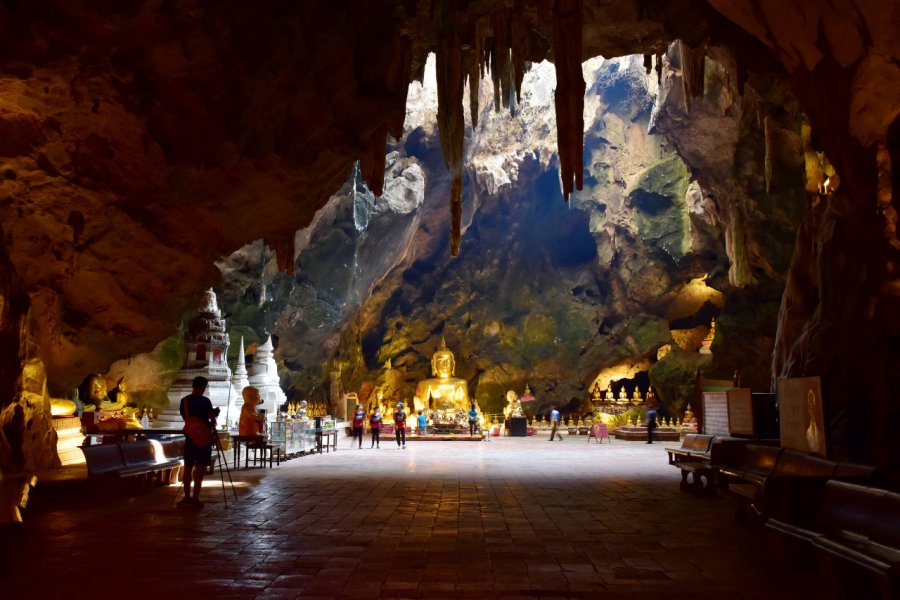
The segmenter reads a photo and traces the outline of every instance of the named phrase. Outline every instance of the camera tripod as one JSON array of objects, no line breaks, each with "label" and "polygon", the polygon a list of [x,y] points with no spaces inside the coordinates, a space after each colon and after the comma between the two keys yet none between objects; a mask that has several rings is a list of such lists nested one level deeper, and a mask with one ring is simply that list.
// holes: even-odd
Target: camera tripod
[{"label": "camera tripod", "polygon": [[[236,502],[238,499],[228,463],[224,452],[219,441],[218,433],[213,429],[214,434],[213,443],[216,450],[216,454],[224,502],[227,510],[228,506],[227,491],[225,485],[225,475],[226,473]],[[177,502],[179,495],[183,493],[184,485],[179,485],[173,500],[173,505]]]}]

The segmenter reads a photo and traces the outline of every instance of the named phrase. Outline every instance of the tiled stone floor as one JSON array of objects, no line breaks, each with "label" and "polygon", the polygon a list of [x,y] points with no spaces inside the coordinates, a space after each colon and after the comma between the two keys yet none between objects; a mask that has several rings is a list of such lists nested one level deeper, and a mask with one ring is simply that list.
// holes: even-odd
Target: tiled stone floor
[{"label": "tiled stone floor", "polygon": [[620,442],[588,445],[583,437],[550,443],[542,438],[510,438],[478,443],[410,443],[405,451],[385,442],[379,450],[349,448],[349,439],[342,440],[340,452],[294,460],[272,470],[234,473],[240,501],[225,506],[218,478],[203,490],[207,506],[201,511],[173,508],[174,489],[157,489],[131,499],[45,498],[34,503],[23,531],[3,539],[0,597],[169,598],[314,598],[318,597],[483,598],[772,598],[817,596],[815,576],[787,571],[776,565],[763,533],[735,524],[729,498],[703,499],[678,492],[678,470],[668,466],[663,444]]}]

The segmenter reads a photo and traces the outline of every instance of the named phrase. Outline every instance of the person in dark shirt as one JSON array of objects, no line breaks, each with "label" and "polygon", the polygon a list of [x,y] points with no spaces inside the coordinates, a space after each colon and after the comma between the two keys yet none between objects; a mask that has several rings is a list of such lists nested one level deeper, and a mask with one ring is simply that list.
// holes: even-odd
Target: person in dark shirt
[{"label": "person in dark shirt", "polygon": [[395,435],[398,447],[405,449],[406,435],[406,424],[407,414],[404,409],[404,403],[399,402],[394,413],[394,425]]},{"label": "person in dark shirt", "polygon": [[[203,504],[199,499],[205,471],[211,465],[212,439],[214,432],[216,414],[209,398],[203,395],[209,382],[205,377],[200,376],[193,378],[192,387],[192,393],[181,400],[180,413],[186,424],[184,447],[184,498],[179,502],[179,506],[188,506],[202,508]],[[209,441],[192,439],[188,419],[195,419],[210,429],[211,433],[208,437]]]},{"label": "person in dark shirt", "polygon": [[364,426],[366,418],[366,414],[361,403],[357,405],[353,415],[352,423],[353,435],[358,441],[358,448],[362,449],[362,444],[364,432]]},{"label": "person in dark shirt", "polygon": [[382,422],[382,415],[379,408],[376,407],[369,420],[372,439],[372,447],[380,448],[380,430]]}]

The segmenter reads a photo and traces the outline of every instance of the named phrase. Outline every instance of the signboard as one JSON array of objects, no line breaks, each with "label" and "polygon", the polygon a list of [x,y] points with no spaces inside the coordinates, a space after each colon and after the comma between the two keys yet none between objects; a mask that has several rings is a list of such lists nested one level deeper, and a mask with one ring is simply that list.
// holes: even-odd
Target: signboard
[{"label": "signboard", "polygon": [[779,412],[781,447],[823,456],[827,456],[825,421],[820,377],[806,377],[802,378],[785,378],[777,380],[777,392]]},{"label": "signboard", "polygon": [[728,418],[728,428],[731,435],[747,435],[752,436],[756,434],[754,420],[753,406],[751,388],[736,388],[731,390],[726,391]]},{"label": "signboard", "polygon": [[729,436],[728,411],[727,407],[728,403],[726,391],[718,391],[714,392],[703,392],[703,434],[722,436]]},{"label": "signboard", "polygon": [[596,438],[600,444],[605,437],[608,441],[611,441],[609,437],[608,428],[606,424],[598,423],[594,423],[591,427],[589,434],[588,441],[589,442],[591,438]]}]

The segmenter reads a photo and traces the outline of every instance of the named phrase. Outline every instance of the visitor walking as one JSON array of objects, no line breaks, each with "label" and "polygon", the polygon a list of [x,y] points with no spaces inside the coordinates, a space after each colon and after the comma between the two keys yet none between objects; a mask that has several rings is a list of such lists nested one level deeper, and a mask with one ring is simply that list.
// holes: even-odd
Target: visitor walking
[{"label": "visitor walking", "polygon": [[478,417],[478,413],[475,402],[472,402],[469,410],[467,414],[468,418],[469,430],[469,435],[474,437],[477,426]]},{"label": "visitor walking", "polygon": [[418,421],[418,431],[419,435],[424,436],[427,430],[427,416],[425,415],[423,410],[419,410],[417,419]]},{"label": "visitor walking", "polygon": [[406,424],[407,414],[405,411],[403,402],[399,402],[394,413],[394,425],[395,435],[398,447],[405,449],[406,435]]},{"label": "visitor walking", "polygon": [[380,431],[382,423],[382,417],[380,409],[376,407],[370,416],[369,421],[370,428],[372,439],[372,447],[376,448],[380,448]]},{"label": "visitor walking", "polygon": [[554,437],[558,436],[560,441],[564,440],[557,430],[560,423],[561,417],[560,413],[555,406],[552,406],[550,415],[551,431],[551,435],[549,441],[554,441]]},{"label": "visitor walking", "polygon": [[357,404],[356,408],[353,415],[352,423],[353,435],[358,441],[358,448],[362,449],[362,444],[364,432],[364,424],[366,419],[366,415],[364,410],[362,404]]},{"label": "visitor walking", "polygon": [[653,434],[657,426],[656,419],[657,415],[657,411],[654,407],[650,407],[646,414],[646,419],[645,424],[647,431],[648,439],[647,444],[653,444]]},{"label": "visitor walking", "polygon": [[211,464],[212,445],[215,433],[215,419],[219,411],[213,409],[210,399],[203,395],[209,382],[205,377],[197,376],[192,380],[192,393],[181,400],[180,412],[185,424],[183,430],[185,434],[184,447],[184,497],[177,505],[202,508],[203,504],[199,499],[205,471]]}]

